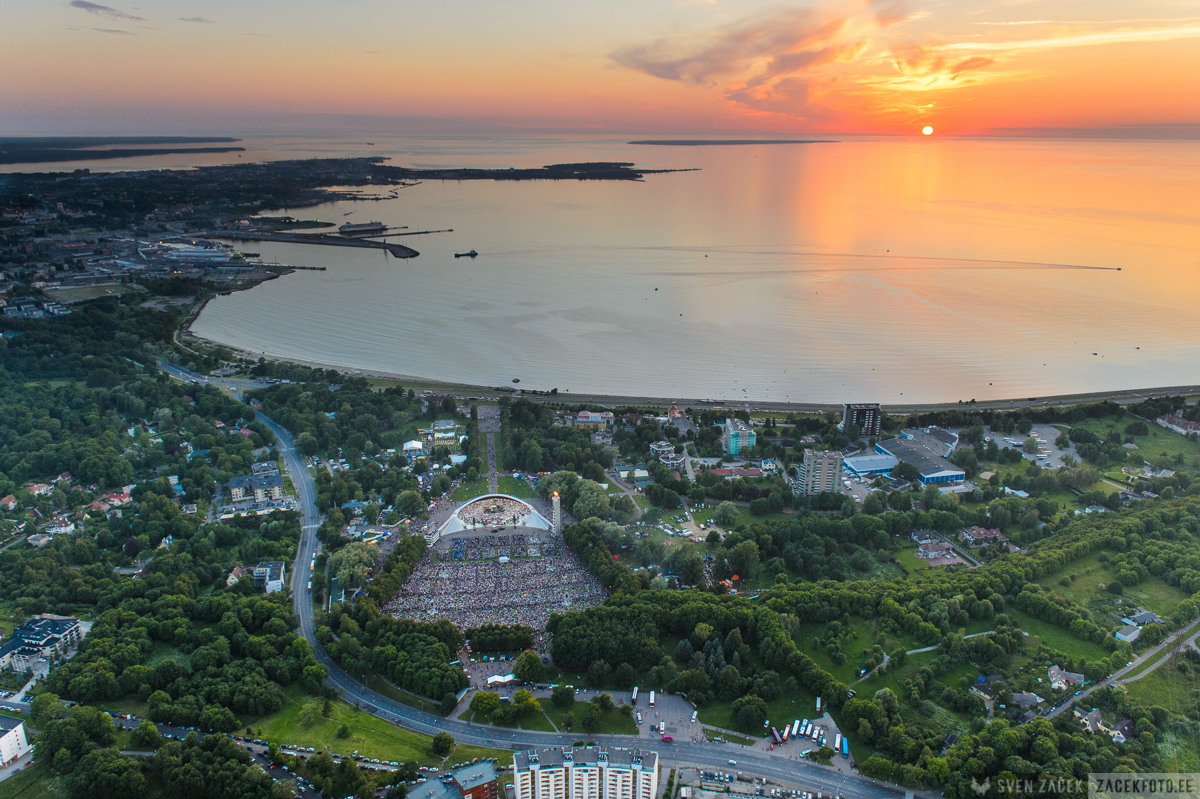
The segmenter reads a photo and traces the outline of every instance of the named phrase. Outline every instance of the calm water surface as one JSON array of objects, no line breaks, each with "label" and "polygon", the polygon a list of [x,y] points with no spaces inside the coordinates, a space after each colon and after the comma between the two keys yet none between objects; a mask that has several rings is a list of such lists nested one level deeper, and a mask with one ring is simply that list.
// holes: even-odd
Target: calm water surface
[{"label": "calm water surface", "polygon": [[[585,160],[620,160],[658,167],[697,167],[700,171],[648,176],[645,182],[427,182],[385,202],[339,202],[296,213],[335,223],[376,220],[417,230],[453,228],[453,233],[404,239],[422,254],[405,262],[377,252],[258,243],[251,248],[280,263],[328,266],[327,272],[301,272],[210,303],[192,328],[200,336],[268,355],[470,383],[564,390],[695,398],[810,401],[948,401],[1200,383],[1200,290],[1200,143],[1036,140],[847,140],[834,144],[683,148],[627,146],[622,138],[558,137],[490,140],[377,139],[374,148],[350,139],[249,141],[244,160],[336,154],[380,154],[400,164],[518,166]],[[481,254],[473,260],[452,257],[472,248]]]}]

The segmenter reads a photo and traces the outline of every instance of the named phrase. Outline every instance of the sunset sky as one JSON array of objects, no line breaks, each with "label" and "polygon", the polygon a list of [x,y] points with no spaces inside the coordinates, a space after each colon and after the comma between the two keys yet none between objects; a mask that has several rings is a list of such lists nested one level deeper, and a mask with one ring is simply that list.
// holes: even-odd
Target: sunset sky
[{"label": "sunset sky", "polygon": [[164,0],[106,4],[77,0],[0,0],[0,134],[288,132],[369,127],[381,117],[405,117],[427,127],[608,132],[913,134],[930,124],[938,135],[989,134],[1048,128],[1112,129],[1137,135],[1195,135],[1200,129],[1200,8],[1194,0],[840,0],[805,3],[747,0],[608,0],[599,4],[556,0],[343,0],[240,0]]}]

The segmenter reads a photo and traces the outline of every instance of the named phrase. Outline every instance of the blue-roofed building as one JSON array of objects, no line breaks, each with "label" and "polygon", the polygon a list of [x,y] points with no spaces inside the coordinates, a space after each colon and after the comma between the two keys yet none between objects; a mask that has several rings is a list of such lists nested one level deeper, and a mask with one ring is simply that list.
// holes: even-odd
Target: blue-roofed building
[{"label": "blue-roofed building", "polygon": [[78,618],[44,615],[32,618],[17,627],[10,638],[0,649],[0,668],[8,668],[15,658],[40,657],[57,658],[72,645],[78,643],[81,637],[81,630]]},{"label": "blue-roofed building", "polygon": [[843,460],[843,466],[845,470],[857,476],[889,474],[899,463],[898,459],[890,455],[875,453],[848,457]]},{"label": "blue-roofed building", "polygon": [[962,483],[965,479],[965,471],[912,440],[896,438],[877,443],[875,447],[876,453],[890,456],[904,462],[911,464],[918,469],[921,485]]}]

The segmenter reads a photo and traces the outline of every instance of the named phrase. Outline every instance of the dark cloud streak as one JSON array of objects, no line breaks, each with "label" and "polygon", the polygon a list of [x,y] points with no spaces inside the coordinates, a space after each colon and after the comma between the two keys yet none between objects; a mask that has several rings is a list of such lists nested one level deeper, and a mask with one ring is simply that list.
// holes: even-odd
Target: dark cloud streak
[{"label": "dark cloud streak", "polygon": [[126,13],[114,8],[85,0],[72,0],[69,5],[73,7],[95,15],[104,16],[114,20],[145,21],[144,18]]}]

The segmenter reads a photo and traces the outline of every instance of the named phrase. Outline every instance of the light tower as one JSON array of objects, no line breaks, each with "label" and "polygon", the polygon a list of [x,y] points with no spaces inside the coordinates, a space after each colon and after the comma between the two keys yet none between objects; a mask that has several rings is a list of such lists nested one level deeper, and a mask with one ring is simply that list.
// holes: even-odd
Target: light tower
[{"label": "light tower", "polygon": [[558,492],[556,490],[552,495],[553,504],[552,523],[554,532],[561,533],[561,500]]}]

